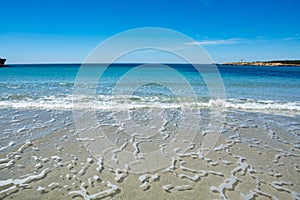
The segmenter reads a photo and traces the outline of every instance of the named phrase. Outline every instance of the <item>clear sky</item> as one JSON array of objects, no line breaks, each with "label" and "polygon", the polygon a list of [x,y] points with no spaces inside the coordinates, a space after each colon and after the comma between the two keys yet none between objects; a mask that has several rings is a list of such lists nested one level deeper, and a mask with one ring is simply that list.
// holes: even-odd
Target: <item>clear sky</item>
[{"label": "clear sky", "polygon": [[1,0],[0,4],[1,8],[0,49],[0,57],[8,58],[8,63],[22,63],[81,62],[96,45],[107,38],[119,32],[134,28],[145,27],[162,27],[172,29],[186,34],[201,44],[211,56],[215,62],[236,61],[242,60],[247,61],[281,59],[300,59],[300,0],[169,0],[44,0]]}]

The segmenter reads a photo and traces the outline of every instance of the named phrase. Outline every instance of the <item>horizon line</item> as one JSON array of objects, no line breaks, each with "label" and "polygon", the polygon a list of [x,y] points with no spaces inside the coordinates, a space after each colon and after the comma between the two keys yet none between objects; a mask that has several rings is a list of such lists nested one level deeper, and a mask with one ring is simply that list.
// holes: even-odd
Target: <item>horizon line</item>
[{"label": "horizon line", "polygon": [[168,64],[181,64],[198,65],[208,65],[219,64],[223,64],[221,63],[196,63],[172,62],[165,62],[161,63],[153,62],[147,62],[143,63],[135,62],[125,62],[107,63],[100,63],[102,62],[96,63],[87,63],[73,62],[67,63],[69,62],[59,62],[47,63],[41,62],[43,63],[8,63],[4,65],[48,65],[58,65],[63,64],[70,65],[74,65],[78,64],[81,65],[85,64],[90,65],[96,64],[101,65],[106,65],[123,64],[135,64],[139,65],[148,64],[163,64],[161,65]]}]

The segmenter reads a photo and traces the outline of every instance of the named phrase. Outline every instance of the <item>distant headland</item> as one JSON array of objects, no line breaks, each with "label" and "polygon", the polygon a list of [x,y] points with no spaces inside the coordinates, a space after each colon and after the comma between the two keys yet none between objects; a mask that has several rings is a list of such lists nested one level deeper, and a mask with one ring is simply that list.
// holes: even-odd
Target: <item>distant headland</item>
[{"label": "distant headland", "polygon": [[6,61],[6,59],[0,58],[0,65],[4,65]]},{"label": "distant headland", "polygon": [[222,64],[224,65],[242,65],[259,66],[300,66],[300,60],[275,60],[273,61],[264,61],[246,62],[242,62],[244,61],[238,62],[226,62]]}]

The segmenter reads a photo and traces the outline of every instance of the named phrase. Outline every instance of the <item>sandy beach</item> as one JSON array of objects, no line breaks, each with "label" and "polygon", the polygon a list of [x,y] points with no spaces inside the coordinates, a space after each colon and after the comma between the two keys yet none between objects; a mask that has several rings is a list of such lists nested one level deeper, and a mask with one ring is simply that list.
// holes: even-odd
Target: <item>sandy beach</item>
[{"label": "sandy beach", "polygon": [[[204,149],[201,143],[208,132],[209,111],[204,109],[201,113],[202,119],[198,128],[197,134],[191,146],[183,152],[174,149],[175,155],[168,164],[157,170],[141,173],[131,172],[130,167],[114,168],[108,163],[123,159],[117,156],[122,151],[112,151],[117,155],[109,160],[107,156],[99,157],[89,151],[89,145],[98,144],[104,138],[99,135],[96,127],[85,138],[81,137],[84,132],[76,130],[73,123],[66,123],[53,133],[37,139],[28,140],[25,144],[17,145],[6,149],[2,147],[0,158],[0,199],[24,199],[24,193],[27,199],[162,199],[299,199],[300,171],[300,147],[299,140],[300,120],[299,116],[286,116],[229,110],[223,113],[227,117],[217,123],[223,128],[215,146],[210,150]],[[118,125],[107,126],[108,120],[100,116],[100,126],[105,126],[105,137],[113,134]],[[68,115],[59,111],[49,110],[48,115],[54,114],[55,119],[59,119],[60,115]],[[133,143],[129,141],[128,147],[124,147],[122,150],[134,153]],[[139,153],[151,151],[150,147],[140,145]],[[24,120],[21,115],[18,120],[10,120],[11,126]],[[165,133],[175,128],[170,125],[165,125]],[[168,121],[180,123],[180,118],[176,119],[171,117]],[[161,114],[158,110],[149,110],[155,115]],[[156,145],[155,141],[151,140],[149,144]],[[149,112],[148,108],[139,112]],[[2,120],[9,116],[1,116]],[[8,111],[2,113],[9,115]],[[17,112],[15,109],[10,112]]]}]

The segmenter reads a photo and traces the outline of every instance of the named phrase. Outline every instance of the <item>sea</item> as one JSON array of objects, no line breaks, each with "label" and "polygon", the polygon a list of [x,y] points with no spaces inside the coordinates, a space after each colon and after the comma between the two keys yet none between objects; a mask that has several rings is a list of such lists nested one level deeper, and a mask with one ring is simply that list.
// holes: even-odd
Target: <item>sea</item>
[{"label": "sea", "polygon": [[[276,67],[252,66],[240,66],[216,65],[223,82],[225,93],[223,105],[226,108],[274,112],[274,113],[283,111],[287,113],[296,114],[300,111],[300,67],[280,66]],[[18,109],[72,109],[73,91],[81,64],[27,64],[25,65],[12,65],[0,68],[0,88],[1,92],[0,101],[0,108],[5,109],[11,108]],[[128,86],[133,83],[140,86],[135,91],[131,92],[131,100],[141,104],[150,101],[158,106],[168,103],[176,102],[176,94],[172,94],[172,89],[154,82],[160,77],[171,84],[175,87],[181,87],[181,83],[182,79],[177,79],[173,72],[164,69],[160,70],[152,66],[145,67],[145,72],[141,74],[137,72],[128,74],[133,69],[140,65],[136,64],[115,64],[106,68],[99,78],[94,96],[98,101],[100,108],[105,108],[105,104],[101,104],[101,101],[112,101],[117,98],[117,94],[114,90],[119,80],[123,77],[130,79],[126,84]],[[175,70],[184,78],[193,89],[197,98],[197,103],[202,106],[208,106],[211,99],[207,84],[200,74],[192,65],[178,64],[171,64],[170,67]],[[144,83],[143,75],[147,77],[149,83]],[[93,65],[94,69],[103,65]],[[181,92],[181,97],[188,96]],[[91,72],[91,77],[94,76],[92,67]]]},{"label": "sea", "polygon": [[109,197],[117,199],[136,197],[142,199],[156,198],[154,194],[159,194],[162,199],[197,198],[200,194],[207,199],[251,199],[255,197],[270,199],[299,199],[300,145],[300,67],[284,66],[247,66],[211,65],[169,64],[115,64],[110,65],[100,64],[12,64],[0,69],[0,198],[10,198],[21,199],[25,190],[28,197],[71,199],[75,197],[90,199]]}]

